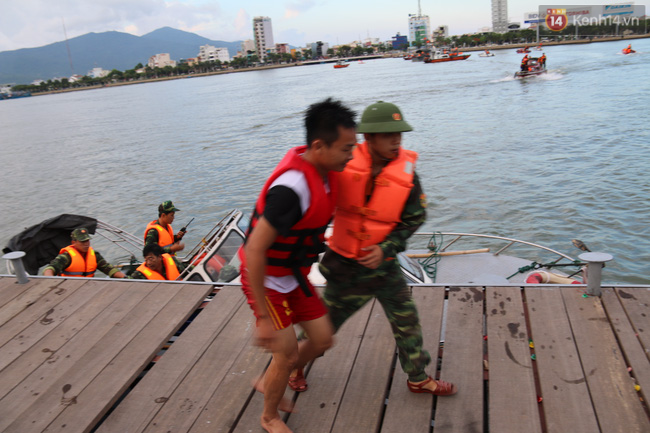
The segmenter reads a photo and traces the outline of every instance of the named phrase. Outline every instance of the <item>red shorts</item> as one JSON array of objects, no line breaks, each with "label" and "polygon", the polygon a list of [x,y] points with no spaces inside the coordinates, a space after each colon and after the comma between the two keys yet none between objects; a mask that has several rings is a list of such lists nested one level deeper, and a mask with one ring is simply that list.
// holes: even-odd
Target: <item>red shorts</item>
[{"label": "red shorts", "polygon": [[[300,286],[288,293],[281,293],[272,289],[266,288],[265,298],[266,306],[275,329],[278,330],[284,329],[294,324],[317,319],[326,315],[327,310],[314,287],[309,282],[307,283],[313,296],[307,297]],[[255,299],[244,272],[241,279],[242,289],[252,310],[257,318],[259,318],[255,309]]]}]

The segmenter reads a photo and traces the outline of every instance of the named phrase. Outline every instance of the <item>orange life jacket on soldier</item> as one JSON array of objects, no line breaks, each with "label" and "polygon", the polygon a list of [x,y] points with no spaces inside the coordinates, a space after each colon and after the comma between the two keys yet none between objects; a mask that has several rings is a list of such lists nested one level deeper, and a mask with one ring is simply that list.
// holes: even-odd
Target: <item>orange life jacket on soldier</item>
[{"label": "orange life jacket on soldier", "polygon": [[167,278],[166,278],[160,273],[151,269],[144,264],[146,263],[141,264],[136,270],[140,272],[149,280],[176,280],[180,274],[180,273],[171,255],[165,253],[162,254],[163,264]]},{"label": "orange life jacket on soldier", "polygon": [[[318,254],[324,250],[324,234],[333,214],[337,196],[339,191],[338,184],[338,172],[328,172],[329,194],[325,189],[322,177],[314,165],[303,159],[302,155],[308,149],[305,145],[290,150],[280,162],[265,184],[257,201],[249,230],[248,235],[253,231],[259,218],[264,213],[266,196],[271,185],[279,176],[289,170],[298,170],[304,174],[308,185],[311,197],[309,206],[299,221],[294,225],[286,236],[278,236],[266,253],[267,258],[266,275],[275,276],[295,275],[304,291],[305,289],[297,272],[302,274],[302,278],[306,278],[312,265],[318,258]],[[244,268],[246,258],[242,248],[238,251]]]},{"label": "orange life jacket on soldier", "polygon": [[[330,248],[341,255],[350,258],[360,258],[363,254],[360,249],[382,242],[401,220],[401,215],[412,188],[417,153],[406,149],[401,149],[397,158],[387,164],[373,180],[371,174],[372,160],[368,148],[368,144],[364,142],[355,148],[353,160],[348,163],[341,176],[341,184],[346,186],[339,193],[332,236],[328,240]],[[372,181],[374,185],[371,196],[367,200],[367,185]]]},{"label": "orange life jacket on soldier", "polygon": [[94,274],[97,268],[97,262],[95,252],[90,246],[85,257],[71,245],[61,249],[59,254],[66,252],[71,256],[71,264],[66,269],[62,271],[61,276],[76,277],[94,277]]},{"label": "orange life jacket on soldier", "polygon": [[144,236],[146,243],[146,237],[149,230],[153,228],[158,231],[158,243],[162,248],[170,246],[175,242],[174,237],[174,233],[171,224],[168,224],[167,228],[161,226],[158,222],[158,220],[154,220],[147,225]]}]

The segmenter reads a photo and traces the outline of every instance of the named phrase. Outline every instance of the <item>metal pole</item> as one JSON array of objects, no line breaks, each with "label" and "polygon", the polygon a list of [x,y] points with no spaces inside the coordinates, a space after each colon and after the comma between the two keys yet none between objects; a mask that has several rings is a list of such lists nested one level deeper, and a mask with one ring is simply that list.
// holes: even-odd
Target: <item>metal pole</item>
[{"label": "metal pole", "polygon": [[25,284],[29,282],[28,275],[26,272],[22,262],[22,258],[27,254],[22,251],[16,251],[5,254],[2,258],[5,259],[10,260],[12,265],[14,269],[15,274],[19,284]]},{"label": "metal pole", "polygon": [[590,295],[601,296],[601,284],[602,270],[604,263],[613,259],[612,255],[606,253],[594,252],[588,252],[580,255],[579,259],[587,263],[587,293]]}]

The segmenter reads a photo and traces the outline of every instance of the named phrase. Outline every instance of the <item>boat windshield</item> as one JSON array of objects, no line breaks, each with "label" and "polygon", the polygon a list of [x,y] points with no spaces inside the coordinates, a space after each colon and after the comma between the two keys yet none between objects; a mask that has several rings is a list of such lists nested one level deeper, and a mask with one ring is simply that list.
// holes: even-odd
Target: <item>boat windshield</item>
[{"label": "boat windshield", "polygon": [[244,239],[237,231],[231,229],[226,238],[216,250],[205,260],[201,264],[204,268],[206,273],[213,282],[229,282],[236,278],[239,274],[240,265],[240,261],[237,253],[240,247],[243,243]]},{"label": "boat windshield", "polygon": [[424,275],[421,266],[413,259],[407,256],[403,253],[399,253],[397,256],[399,262],[403,270],[408,271],[403,273],[409,280],[413,279],[409,277],[408,273],[416,277],[419,281],[412,280],[413,282],[420,283],[424,281]]}]

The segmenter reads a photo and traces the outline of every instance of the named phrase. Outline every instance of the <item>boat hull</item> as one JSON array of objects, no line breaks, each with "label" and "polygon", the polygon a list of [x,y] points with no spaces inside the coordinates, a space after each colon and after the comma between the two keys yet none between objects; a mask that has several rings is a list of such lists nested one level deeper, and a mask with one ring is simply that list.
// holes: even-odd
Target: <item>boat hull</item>
[{"label": "boat hull", "polygon": [[424,62],[427,63],[436,63],[454,61],[461,60],[465,60],[471,56],[469,55],[460,55],[458,56],[453,56],[445,58],[435,59],[425,59]]}]

